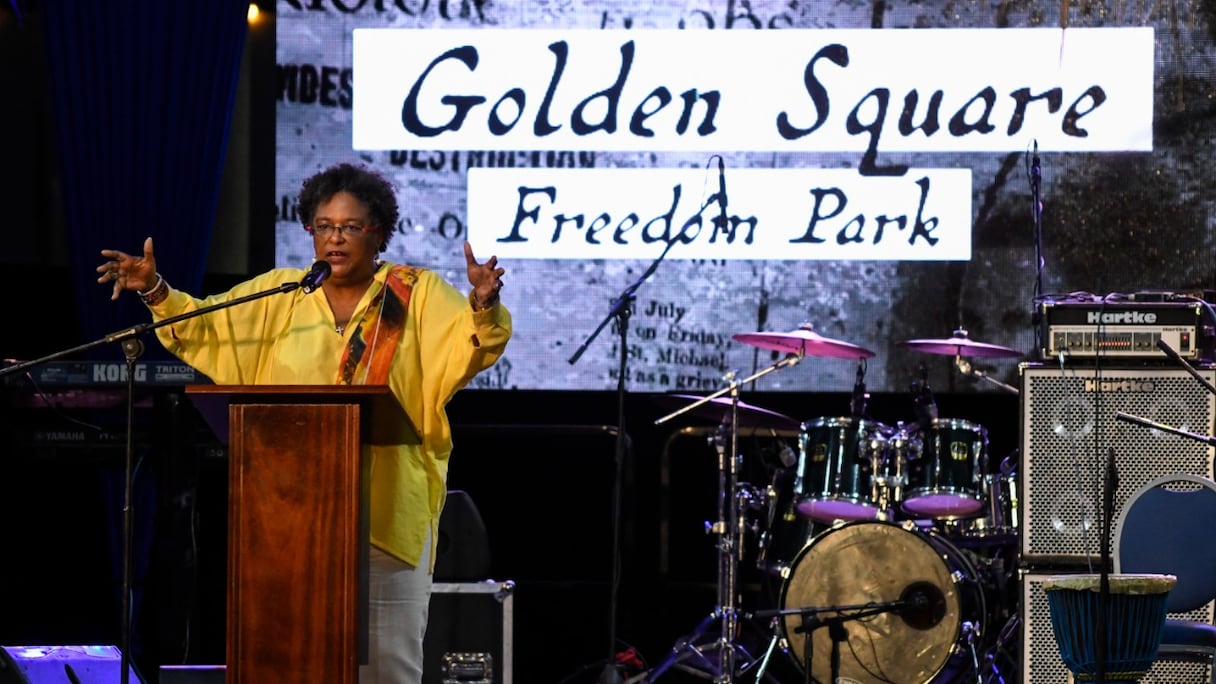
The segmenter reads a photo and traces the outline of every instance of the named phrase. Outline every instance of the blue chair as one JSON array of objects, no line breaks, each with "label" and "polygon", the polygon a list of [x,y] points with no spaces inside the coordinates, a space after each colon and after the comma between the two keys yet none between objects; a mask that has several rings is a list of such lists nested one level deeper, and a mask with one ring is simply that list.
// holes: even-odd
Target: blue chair
[{"label": "blue chair", "polygon": [[[1211,542],[1216,529],[1216,483],[1206,477],[1177,473],[1153,479],[1131,495],[1118,517],[1115,528],[1113,556],[1116,573],[1140,573],[1171,574],[1177,576],[1177,584],[1168,596],[1166,607],[1168,613],[1178,615],[1198,610],[1216,598],[1216,545]],[[1207,621],[1167,618],[1157,661],[1203,662],[1212,669],[1212,684],[1216,684],[1216,627]]]}]

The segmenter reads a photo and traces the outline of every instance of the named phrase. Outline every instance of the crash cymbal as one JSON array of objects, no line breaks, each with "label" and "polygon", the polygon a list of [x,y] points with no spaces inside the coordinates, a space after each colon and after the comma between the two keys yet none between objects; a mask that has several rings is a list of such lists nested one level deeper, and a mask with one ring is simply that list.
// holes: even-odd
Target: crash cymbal
[{"label": "crash cymbal", "polygon": [[821,336],[813,331],[809,324],[805,324],[790,332],[760,332],[736,334],[731,338],[735,341],[765,349],[808,356],[844,359],[861,359],[874,357],[876,353],[850,343]]},{"label": "crash cymbal", "polygon": [[1023,356],[1020,352],[1003,346],[975,341],[970,339],[966,330],[957,329],[950,338],[934,339],[916,339],[899,342],[898,345],[915,351],[933,354],[952,356],[994,358],[1007,358]]},{"label": "crash cymbal", "polygon": [[[738,404],[738,418],[740,427],[768,429],[782,429],[799,430],[800,421],[780,413],[748,404],[740,400]],[[708,401],[687,412],[688,415],[716,422],[726,422],[730,420],[732,402],[729,396],[722,396]],[[701,396],[681,394],[663,394],[658,396],[662,402],[677,409],[703,399]]]}]

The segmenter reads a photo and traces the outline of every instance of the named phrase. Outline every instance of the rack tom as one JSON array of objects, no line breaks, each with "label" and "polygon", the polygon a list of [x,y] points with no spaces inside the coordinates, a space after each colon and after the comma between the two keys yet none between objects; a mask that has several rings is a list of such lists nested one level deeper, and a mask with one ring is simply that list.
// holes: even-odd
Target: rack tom
[{"label": "rack tom", "polygon": [[881,482],[887,463],[887,440],[893,429],[884,424],[858,417],[822,417],[803,423],[800,433],[798,469],[794,487],[798,512],[814,520],[830,523],[836,520],[852,520],[875,519],[881,517],[885,495]]},{"label": "rack tom", "polygon": [[908,459],[908,483],[902,502],[902,509],[913,516],[946,519],[968,518],[979,514],[984,508],[983,478],[988,458],[988,439],[986,427],[961,419],[938,418],[932,421],[926,428],[914,427],[913,438],[920,444],[910,451]]}]

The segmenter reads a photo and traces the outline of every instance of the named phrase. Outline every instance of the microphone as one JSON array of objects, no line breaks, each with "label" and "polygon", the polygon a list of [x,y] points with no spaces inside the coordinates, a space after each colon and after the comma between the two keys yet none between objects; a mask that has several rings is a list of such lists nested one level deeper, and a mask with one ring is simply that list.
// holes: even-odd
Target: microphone
[{"label": "microphone", "polygon": [[855,417],[861,417],[865,414],[866,408],[866,387],[864,381],[865,368],[864,361],[858,364],[855,381],[850,404],[851,414]]},{"label": "microphone", "polygon": [[1037,186],[1041,178],[1041,161],[1039,156],[1037,139],[1034,139],[1033,144],[1033,149],[1031,167],[1031,173],[1032,181]]},{"label": "microphone", "polygon": [[783,440],[780,444],[778,451],[778,459],[782,467],[787,469],[796,465],[798,461],[798,456],[788,443]]},{"label": "microphone", "polygon": [[311,267],[300,282],[300,287],[306,294],[314,291],[331,275],[332,269],[329,263],[324,260],[317,260]]},{"label": "microphone", "polygon": [[909,626],[919,630],[927,630],[939,624],[944,618],[946,611],[945,595],[938,587],[928,582],[921,581],[910,584],[902,592],[899,600],[906,605],[898,612],[904,622]]},{"label": "microphone", "polygon": [[922,377],[920,381],[913,381],[911,388],[915,394],[914,401],[918,422],[922,429],[928,429],[938,418],[938,408],[928,382],[926,366],[921,362],[920,369]]},{"label": "microphone", "polygon": [[724,170],[724,162],[721,155],[717,155],[717,162],[719,174],[719,186],[718,197],[721,213],[725,218],[726,210],[726,204],[727,200]]}]

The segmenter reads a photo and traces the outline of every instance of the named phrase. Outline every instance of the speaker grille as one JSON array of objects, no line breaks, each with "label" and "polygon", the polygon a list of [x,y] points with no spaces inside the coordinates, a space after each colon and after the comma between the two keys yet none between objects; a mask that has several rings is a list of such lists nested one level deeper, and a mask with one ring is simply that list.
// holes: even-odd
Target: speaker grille
[{"label": "speaker grille", "polygon": [[[1070,673],[1062,662],[1054,635],[1045,593],[1042,588],[1043,579],[1055,573],[1026,573],[1022,580],[1022,681],[1028,684],[1057,684],[1068,681]],[[1156,661],[1142,681],[1157,684],[1194,684],[1210,681],[1210,666],[1205,663]],[[1209,603],[1198,610],[1182,614],[1170,613],[1167,617],[1177,619],[1201,620],[1211,623],[1213,616],[1213,604]]]},{"label": "speaker grille", "polygon": [[[1104,493],[1102,486],[1109,448],[1113,448],[1118,479],[1110,532],[1127,500],[1140,486],[1162,475],[1177,472],[1212,477],[1214,449],[1197,440],[1115,419],[1115,412],[1123,412],[1209,438],[1216,429],[1216,399],[1186,371],[1152,367],[1130,368],[1053,368],[1044,366],[1022,368],[1021,502],[1024,512],[1020,549],[1023,565],[1080,563],[1099,554],[1100,515]],[[1211,382],[1216,381],[1216,371],[1205,369],[1199,372]]]}]

